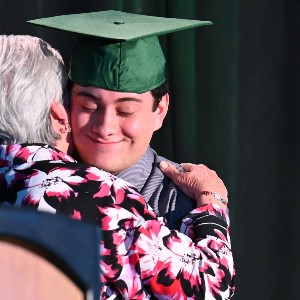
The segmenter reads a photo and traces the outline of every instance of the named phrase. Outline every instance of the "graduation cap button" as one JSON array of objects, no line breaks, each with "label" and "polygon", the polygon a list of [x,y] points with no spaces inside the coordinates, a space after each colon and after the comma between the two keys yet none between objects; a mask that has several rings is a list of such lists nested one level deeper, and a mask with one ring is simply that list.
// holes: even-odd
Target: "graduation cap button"
[{"label": "graduation cap button", "polygon": [[114,21],[114,24],[118,25],[125,24],[125,22],[123,21]]}]

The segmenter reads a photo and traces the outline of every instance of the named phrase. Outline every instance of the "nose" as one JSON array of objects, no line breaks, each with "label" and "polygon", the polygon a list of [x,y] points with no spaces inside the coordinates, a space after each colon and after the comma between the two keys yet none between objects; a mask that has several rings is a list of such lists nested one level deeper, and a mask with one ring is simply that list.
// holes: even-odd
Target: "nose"
[{"label": "nose", "polygon": [[116,134],[116,133],[118,129],[118,123],[117,116],[113,111],[107,110],[103,110],[93,119],[93,131],[97,134],[102,137],[110,136]]}]

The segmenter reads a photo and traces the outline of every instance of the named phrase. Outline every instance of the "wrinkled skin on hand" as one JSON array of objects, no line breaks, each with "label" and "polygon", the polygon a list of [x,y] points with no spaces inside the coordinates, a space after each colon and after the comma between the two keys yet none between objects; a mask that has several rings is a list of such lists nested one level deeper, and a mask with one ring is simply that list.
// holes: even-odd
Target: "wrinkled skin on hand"
[{"label": "wrinkled skin on hand", "polygon": [[188,196],[196,200],[197,202],[197,207],[212,203],[217,204],[225,210],[228,205],[223,203],[212,195],[207,195],[201,194],[203,191],[214,192],[218,194],[222,198],[228,200],[228,193],[226,188],[222,180],[220,179],[215,171],[210,169],[202,164],[197,165],[189,163],[182,163],[181,165],[186,172],[182,173],[172,165],[168,163],[164,161],[160,163],[160,168],[163,173],[167,176]]}]

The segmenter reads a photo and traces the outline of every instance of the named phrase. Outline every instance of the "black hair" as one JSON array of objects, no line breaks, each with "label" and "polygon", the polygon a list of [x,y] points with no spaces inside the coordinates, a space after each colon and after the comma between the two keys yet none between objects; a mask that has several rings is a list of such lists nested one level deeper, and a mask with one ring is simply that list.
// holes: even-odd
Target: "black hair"
[{"label": "black hair", "polygon": [[162,97],[169,93],[169,87],[166,81],[163,84],[154,89],[150,91],[154,99],[153,108],[152,107],[153,112],[156,111],[157,108],[159,104],[162,99]]}]

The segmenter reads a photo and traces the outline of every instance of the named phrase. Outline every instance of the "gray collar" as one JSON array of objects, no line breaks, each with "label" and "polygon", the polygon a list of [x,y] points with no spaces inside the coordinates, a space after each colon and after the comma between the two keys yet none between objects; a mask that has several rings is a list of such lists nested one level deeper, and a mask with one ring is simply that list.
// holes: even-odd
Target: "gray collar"
[{"label": "gray collar", "polygon": [[138,162],[130,168],[118,174],[117,176],[127,181],[132,184],[140,191],[142,190],[148,178],[151,174],[152,173],[153,165],[155,161],[155,151],[149,147],[146,152]]}]

